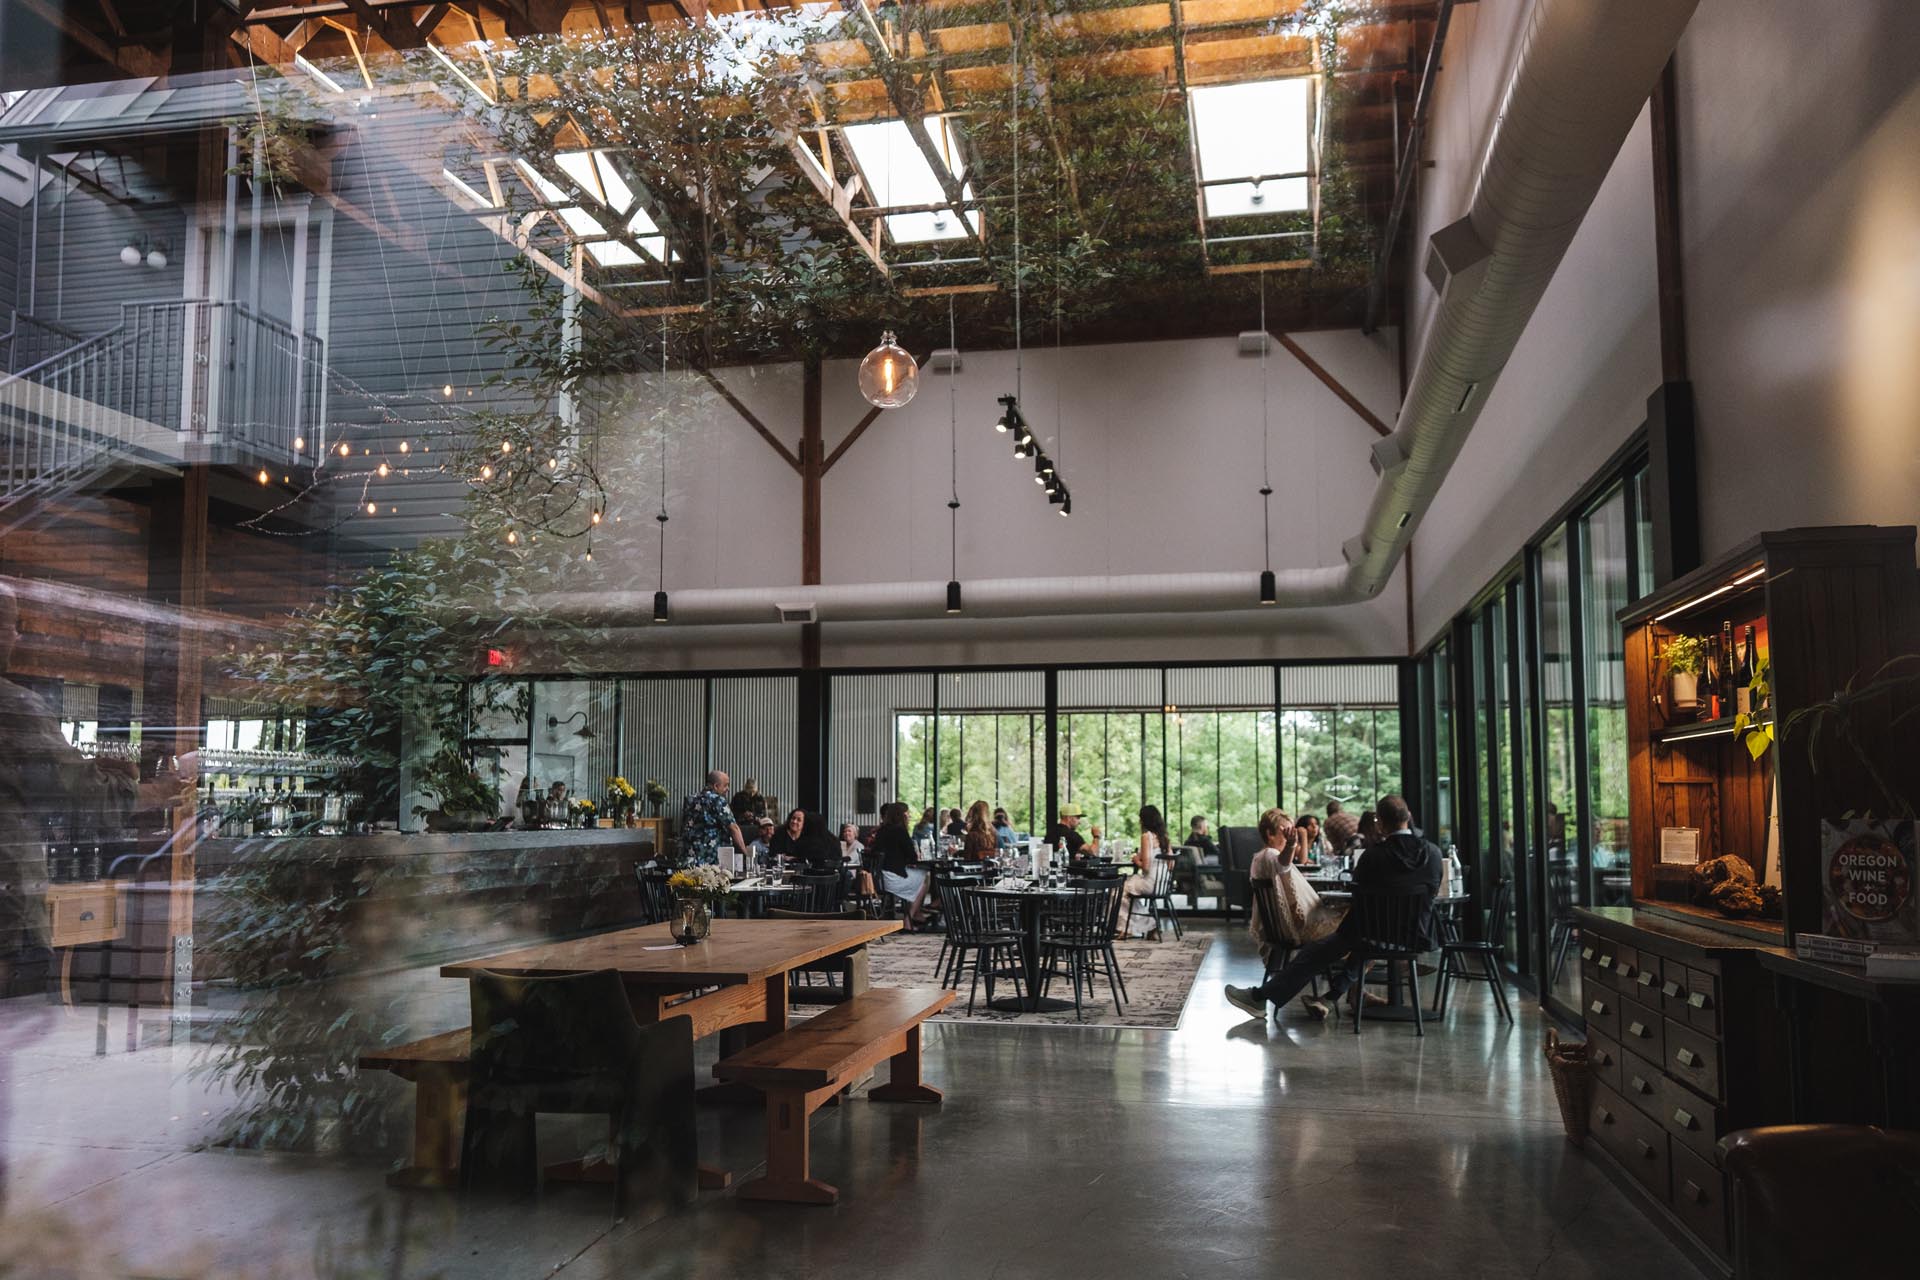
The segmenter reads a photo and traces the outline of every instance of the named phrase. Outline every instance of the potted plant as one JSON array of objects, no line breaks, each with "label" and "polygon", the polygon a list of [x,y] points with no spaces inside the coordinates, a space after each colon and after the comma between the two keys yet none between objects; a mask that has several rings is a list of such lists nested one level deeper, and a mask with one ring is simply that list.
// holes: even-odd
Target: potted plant
[{"label": "potted plant", "polygon": [[1706,664],[1707,641],[1702,637],[1677,633],[1669,639],[1664,649],[1664,658],[1669,672],[1671,705],[1675,711],[1694,712],[1700,705],[1698,685]]},{"label": "potted plant", "polygon": [[419,778],[419,790],[438,801],[438,807],[430,810],[423,806],[415,806],[414,814],[424,816],[429,831],[444,832],[479,831],[491,825],[499,815],[501,799],[498,789],[486,782],[456,745],[445,742],[428,761]]},{"label": "potted plant", "polygon": [[630,825],[634,814],[636,791],[632,784],[623,776],[610,776],[606,778],[607,794],[607,811],[615,820],[615,826]]},{"label": "potted plant", "polygon": [[645,784],[645,796],[651,807],[653,817],[657,819],[661,816],[661,808],[669,798],[669,791],[663,783],[655,779],[648,779]]},{"label": "potted plant", "polygon": [[710,932],[714,905],[727,897],[731,889],[731,878],[718,865],[690,865],[672,873],[668,883],[677,900],[673,929],[675,940],[683,946],[692,946],[705,939]]}]

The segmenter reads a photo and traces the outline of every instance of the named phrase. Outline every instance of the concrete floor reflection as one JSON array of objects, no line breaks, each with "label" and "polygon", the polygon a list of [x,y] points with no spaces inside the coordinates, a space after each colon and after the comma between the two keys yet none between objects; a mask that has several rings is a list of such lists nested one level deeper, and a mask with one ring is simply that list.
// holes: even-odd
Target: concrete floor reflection
[{"label": "concrete floor reflection", "polygon": [[[928,1031],[928,1076],[948,1092],[937,1112],[856,1104],[820,1112],[813,1129],[815,1171],[843,1192],[831,1210],[747,1204],[709,1192],[692,1209],[613,1222],[605,1188],[557,1187],[521,1203],[464,1202],[445,1193],[389,1191],[377,1159],[240,1153],[206,1146],[228,1101],[220,1082],[193,1073],[196,1050],[166,1045],[164,1013],[0,1007],[0,1091],[4,1091],[5,1220],[0,1222],[0,1273],[55,1274],[54,1264],[88,1275],[520,1278],[923,1277],[1235,1277],[1690,1276],[1696,1273],[1590,1161],[1564,1143],[1540,1051],[1541,1015],[1518,1000],[1519,1026],[1501,1023],[1483,986],[1465,989],[1443,1023],[1418,1040],[1407,1025],[1312,1024],[1292,1008],[1276,1023],[1250,1022],[1220,998],[1220,984],[1258,969],[1243,932],[1221,927],[1178,1031],[935,1025]],[[703,1157],[745,1173],[761,1158],[757,1113],[717,1108],[702,1114]],[[459,1012],[463,993],[427,973],[397,976],[424,1009]]]}]

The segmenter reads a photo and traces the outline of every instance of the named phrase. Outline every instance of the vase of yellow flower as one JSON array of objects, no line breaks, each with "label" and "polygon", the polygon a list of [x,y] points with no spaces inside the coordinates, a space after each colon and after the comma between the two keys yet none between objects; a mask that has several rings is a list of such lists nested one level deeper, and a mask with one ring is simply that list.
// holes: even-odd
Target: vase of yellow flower
[{"label": "vase of yellow flower", "polygon": [[730,890],[731,881],[725,872],[713,865],[694,865],[676,871],[669,877],[669,887],[678,900],[672,927],[674,939],[683,946],[691,946],[705,940],[710,934],[714,904],[723,899]]},{"label": "vase of yellow flower", "polygon": [[609,776],[605,779],[607,790],[607,813],[614,818],[616,826],[634,826],[636,789],[624,776]]}]

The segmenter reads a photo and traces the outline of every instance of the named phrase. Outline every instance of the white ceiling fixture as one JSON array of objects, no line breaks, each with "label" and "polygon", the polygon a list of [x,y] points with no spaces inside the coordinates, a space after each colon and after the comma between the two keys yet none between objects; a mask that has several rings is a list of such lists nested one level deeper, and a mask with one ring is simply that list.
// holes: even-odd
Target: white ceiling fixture
[{"label": "white ceiling fixture", "polygon": [[1310,208],[1311,136],[1314,78],[1305,75],[1281,79],[1195,87],[1189,94],[1190,114],[1206,217],[1213,218],[1305,211]]},{"label": "white ceiling fixture", "polygon": [[[903,121],[892,120],[844,126],[842,132],[864,183],[878,207],[889,208],[944,204],[947,199],[940,175],[936,174]],[[884,219],[889,237],[896,243],[922,243],[966,238],[979,233],[981,220],[978,210],[968,210],[964,227],[950,207],[887,215]],[[950,178],[959,174],[957,138],[946,117],[929,117],[923,122]],[[972,200],[971,182],[962,185],[963,200]]]}]

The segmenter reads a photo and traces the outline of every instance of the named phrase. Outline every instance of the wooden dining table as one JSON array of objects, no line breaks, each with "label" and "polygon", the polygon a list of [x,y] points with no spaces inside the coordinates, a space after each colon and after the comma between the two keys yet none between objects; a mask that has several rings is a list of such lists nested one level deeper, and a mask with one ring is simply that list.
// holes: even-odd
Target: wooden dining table
[{"label": "wooden dining table", "polygon": [[[720,1032],[722,1056],[783,1031],[787,1023],[790,974],[820,961],[863,950],[868,944],[903,927],[898,921],[840,920],[714,920],[709,938],[688,947],[675,942],[668,922],[527,947],[442,965],[441,976],[467,979],[482,971],[520,977],[551,977],[613,969],[620,977],[637,1021],[646,1024],[683,1016],[691,1021],[694,1040]],[[607,1181],[612,1167],[594,1158],[547,1166],[546,1176],[559,1180]],[[763,1096],[750,1086],[721,1081],[696,1091],[702,1101],[759,1105]],[[730,1174],[702,1165],[698,1171],[702,1187],[728,1186]],[[458,1142],[444,1137],[426,1144],[427,1150],[457,1151]],[[855,965],[849,994],[865,986],[865,965]]]}]

